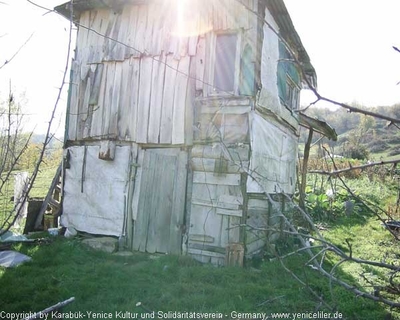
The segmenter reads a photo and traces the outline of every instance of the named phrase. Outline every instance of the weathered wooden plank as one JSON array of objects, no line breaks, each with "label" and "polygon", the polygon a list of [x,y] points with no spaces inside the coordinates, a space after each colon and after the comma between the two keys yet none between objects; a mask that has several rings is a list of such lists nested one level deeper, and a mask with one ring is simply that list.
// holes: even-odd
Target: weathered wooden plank
[{"label": "weathered wooden plank", "polygon": [[182,230],[184,225],[185,201],[185,196],[187,173],[187,166],[188,156],[187,152],[181,151],[178,155],[176,165],[175,179],[173,182],[173,202],[171,219],[170,224],[170,239],[169,244],[170,252],[174,254],[181,254],[182,242]]},{"label": "weathered wooden plank", "polygon": [[140,193],[143,170],[143,167],[145,150],[141,149],[138,149],[137,154],[137,162],[136,167],[137,167],[135,179],[135,187],[132,198],[132,206],[131,204],[132,212],[132,218],[133,220],[137,220],[138,213],[139,209],[139,205]]},{"label": "weathered wooden plank", "polygon": [[243,210],[235,210],[225,209],[217,208],[216,210],[216,214],[229,216],[242,217],[243,213]]},{"label": "weathered wooden plank", "polygon": [[152,40],[148,49],[149,53],[154,56],[158,56],[162,54],[163,46],[163,42],[164,28],[166,17],[165,13],[167,12],[169,5],[168,1],[161,1],[156,4],[149,4],[150,7],[149,12],[155,13],[153,24],[152,36],[151,38]]},{"label": "weathered wooden plank", "polygon": [[212,252],[199,249],[188,248],[188,254],[193,255],[191,254],[196,255],[212,257],[221,258],[225,259],[225,255],[221,253]]},{"label": "weathered wooden plank", "polygon": [[214,253],[225,254],[226,250],[225,248],[218,245],[212,244],[201,243],[193,242],[192,244],[190,241],[188,245],[189,249],[197,249],[206,251]]},{"label": "weathered wooden plank", "polygon": [[239,209],[240,201],[242,201],[242,194],[240,186],[216,185],[209,184],[193,183],[192,191],[192,200],[193,204],[199,204],[205,206],[217,207],[227,209]]},{"label": "weathered wooden plank", "polygon": [[188,240],[191,241],[206,243],[213,243],[215,241],[214,237],[209,236],[201,234],[190,234]]},{"label": "weathered wooden plank", "polygon": [[108,10],[104,9],[99,9],[101,10],[96,10],[96,17],[93,23],[91,29],[97,32],[90,31],[91,35],[90,46],[91,44],[92,48],[89,58],[88,63],[100,63],[103,61],[104,51],[104,45],[105,39],[102,35],[106,33],[107,28],[108,24],[109,14]]},{"label": "weathered wooden plank", "polygon": [[162,104],[164,84],[165,64],[165,56],[154,57],[153,65],[151,85],[151,95],[149,120],[148,135],[148,143],[158,143],[160,134],[161,118]]},{"label": "weathered wooden plank", "polygon": [[81,107],[79,111],[80,115],[79,116],[80,123],[79,124],[79,129],[78,139],[82,137],[82,138],[86,138],[89,136],[91,124],[91,109],[89,106],[91,90],[92,77],[94,77],[94,74],[91,74],[91,76],[87,78],[87,80],[85,92]]},{"label": "weathered wooden plank", "polygon": [[[209,246],[203,249],[201,248],[204,246],[196,244],[196,248],[189,248],[188,251],[189,254],[196,254],[208,256],[223,258],[225,258],[225,253],[222,253],[222,251],[225,252],[225,248],[221,248]],[[219,250],[217,251],[210,251],[212,250]]]},{"label": "weathered wooden plank", "polygon": [[251,210],[262,210],[260,211],[268,210],[269,208],[269,202],[266,198],[265,200],[259,199],[254,199],[250,198],[249,200],[248,198],[248,209]]},{"label": "weathered wooden plank", "polygon": [[173,121],[172,134],[172,144],[183,144],[185,141],[185,111],[187,92],[188,82],[188,78],[190,62],[190,56],[183,56],[179,62],[177,75],[176,80],[174,96]]},{"label": "weathered wooden plank", "polygon": [[175,158],[152,152],[150,150],[145,152],[148,153],[149,157],[154,159],[154,166],[150,167],[150,170],[154,171],[154,174],[152,184],[152,192],[151,203],[147,204],[149,209],[147,213],[149,217],[146,251],[152,253],[157,252],[168,252],[168,245],[170,237],[170,229],[164,226],[169,225],[171,218],[171,214],[173,203],[172,196],[173,184],[175,173]]},{"label": "weathered wooden plank", "polygon": [[191,56],[196,56],[197,51],[198,39],[199,39],[198,34],[197,34],[190,36],[188,43],[188,55]]},{"label": "weathered wooden plank", "polygon": [[90,106],[91,105],[97,105],[98,103],[102,78],[102,73],[104,68],[103,64],[98,64],[95,71],[94,76],[92,83],[89,101]]},{"label": "weathered wooden plank", "polygon": [[[216,162],[220,161],[220,159],[198,158],[192,158],[191,163],[193,170],[198,171],[215,172],[216,164]],[[229,173],[239,173],[245,169],[247,169],[249,164],[249,161],[241,161],[243,162],[235,161],[231,161],[227,160],[227,165],[225,169],[227,169],[222,172]]]},{"label": "weathered wooden plank", "polygon": [[230,185],[234,186],[236,185],[240,185],[240,181],[241,179],[240,174],[227,174],[223,176],[216,176],[212,173],[195,171],[193,175],[193,183],[201,183],[223,185]]},{"label": "weathered wooden plank", "polygon": [[232,243],[238,243],[240,240],[240,236],[241,226],[240,228],[241,222],[241,217],[230,216],[229,219],[229,226],[228,230],[229,234],[229,242]]},{"label": "weathered wooden plank", "polygon": [[133,249],[142,252],[146,251],[146,248],[148,236],[148,231],[150,215],[150,207],[154,193],[153,192],[154,177],[155,171],[155,162],[156,158],[153,154],[148,152],[144,152],[144,156],[143,160],[141,181],[140,186],[140,194],[139,198],[137,218],[135,224],[135,228],[133,240]]},{"label": "weathered wooden plank", "polygon": [[133,212],[133,197],[136,185],[135,181],[137,172],[138,151],[138,145],[133,143],[131,147],[130,164],[129,162],[130,167],[128,179],[127,178],[128,183],[127,188],[128,186],[128,194],[126,206],[125,206],[127,214],[126,215],[126,244],[128,249],[132,251],[132,243],[134,227]]},{"label": "weathered wooden plank", "polygon": [[247,106],[251,106],[252,104],[251,100],[247,97],[224,97],[221,101],[221,97],[215,98],[217,97],[210,97],[206,98],[198,98],[197,101],[201,107],[219,107],[222,105],[225,107],[232,107]]},{"label": "weathered wooden plank", "polygon": [[[79,61],[80,65],[85,67],[83,74],[82,73],[81,78],[85,78],[86,76],[87,66],[87,62],[88,54],[89,50],[87,41],[88,33],[88,29],[86,28],[79,28],[78,34],[77,37],[77,45],[78,51],[77,49],[78,55],[77,53],[76,59]],[[91,12],[87,11],[80,16],[80,24],[86,27],[89,27],[90,21],[90,13]]]},{"label": "weathered wooden plank", "polygon": [[93,138],[101,137],[102,133],[103,120],[103,116],[105,107],[105,102],[106,83],[107,81],[106,76],[108,73],[108,63],[103,64],[103,69],[100,84],[99,94],[98,99],[98,103],[92,107],[92,118],[90,132],[90,136]]},{"label": "weathered wooden plank", "polygon": [[129,46],[130,47],[125,49],[125,59],[127,59],[131,57],[132,56],[139,56],[134,48],[135,44],[135,37],[137,26],[138,17],[138,13],[139,7],[137,6],[127,6],[129,7],[125,7],[129,10],[129,21],[130,21],[128,29],[127,27],[127,32],[125,41]]},{"label": "weathered wooden plank", "polygon": [[192,202],[191,208],[190,227],[189,232],[188,230],[189,235],[194,234],[204,234],[202,235],[213,237],[215,240],[214,244],[217,244],[218,238],[219,240],[220,228],[222,219],[222,215],[216,215],[215,208],[203,206],[201,205],[197,205]]},{"label": "weathered wooden plank", "polygon": [[121,22],[119,27],[117,39],[118,41],[115,46],[113,50],[113,54],[112,55],[116,61],[122,61],[125,59],[126,51],[130,51],[129,50],[125,44],[127,44],[127,39],[128,31],[131,27],[130,20],[130,8],[127,6],[125,6],[120,17]]},{"label": "weathered wooden plank", "polygon": [[188,56],[188,49],[189,41],[189,37],[185,36],[181,36],[179,37],[178,50],[176,54],[175,52],[175,57],[178,59]]},{"label": "weathered wooden plank", "polygon": [[107,133],[109,137],[117,137],[118,133],[118,112],[120,104],[121,92],[121,85],[122,77],[123,63],[117,62],[115,65],[115,72],[114,81],[112,86],[112,90],[111,105],[109,106],[110,110],[109,129]]},{"label": "weathered wooden plank", "polygon": [[222,219],[219,237],[219,246],[224,247],[226,247],[229,243],[230,242],[229,235],[229,219],[230,217],[226,215],[222,215]]},{"label": "weathered wooden plank", "polygon": [[204,74],[206,59],[205,61],[206,51],[205,53],[206,47],[205,40],[204,36],[201,36],[198,41],[197,47],[196,60],[196,79],[198,79],[196,82],[196,90],[203,90]]},{"label": "weathered wooden plank", "polygon": [[163,99],[161,119],[160,138],[160,143],[165,143],[170,144],[172,141],[173,114],[174,104],[175,88],[177,73],[178,61],[174,59],[172,55],[167,55],[166,60],[166,66],[164,84]]},{"label": "weathered wooden plank", "polygon": [[248,113],[251,111],[251,106],[236,106],[228,107],[224,105],[225,106],[219,107],[221,106],[216,107],[202,106],[200,112],[203,114],[218,114],[216,113],[223,114],[232,114],[239,115],[243,114]]},{"label": "weathered wooden plank", "polygon": [[111,10],[108,11],[107,27],[105,31],[104,53],[103,60],[104,61],[111,61],[113,60],[112,53],[113,49],[116,44],[117,43],[113,40],[117,38],[117,23],[120,23],[120,19],[118,19],[118,14],[113,14],[115,13]]},{"label": "weathered wooden plank", "polygon": [[136,141],[136,136],[138,119],[139,109],[138,111],[140,80],[139,82],[141,72],[140,71],[140,60],[135,58],[131,58],[132,77],[130,87],[128,91],[130,97],[129,102],[128,109],[126,113],[128,118],[128,129],[125,134],[126,137],[132,141]]},{"label": "weathered wooden plank", "polygon": [[153,61],[152,57],[142,57],[140,65],[141,73],[139,81],[139,87],[137,128],[136,141],[139,143],[146,143],[148,138],[147,137],[148,128],[149,120],[150,107],[151,91],[152,69]]},{"label": "weathered wooden plank", "polygon": [[234,208],[238,209],[239,207],[243,205],[243,198],[241,194],[239,195],[222,194],[218,196],[218,207],[225,208]]},{"label": "weathered wooden plank", "polygon": [[121,89],[121,93],[120,104],[118,110],[118,135],[119,139],[124,140],[129,140],[130,137],[129,132],[130,123],[132,120],[130,116],[130,101],[132,94],[131,90],[133,77],[133,69],[130,59],[127,59],[122,62],[122,72]]},{"label": "weathered wooden plank", "polygon": [[185,145],[189,146],[193,145],[194,133],[194,118],[195,96],[195,79],[196,75],[195,64],[195,59],[191,57],[190,61],[189,72],[190,77],[188,79],[188,84],[186,92],[186,96],[185,101],[186,99],[185,112],[185,126],[184,131]]},{"label": "weathered wooden plank", "polygon": [[224,148],[219,144],[211,146],[207,145],[197,145],[193,146],[192,151],[191,157],[220,159],[222,154],[227,160],[240,161],[245,161],[249,160],[249,145],[245,144],[241,146],[233,148]]},{"label": "weathered wooden plank", "polygon": [[90,93],[90,88],[91,84],[90,77],[87,77],[85,80],[81,81],[79,88],[79,101],[77,113],[77,131],[76,129],[77,140],[81,140],[83,137],[83,132],[88,110],[88,105]]},{"label": "weathered wooden plank", "polygon": [[77,125],[78,105],[79,101],[78,97],[80,80],[79,73],[79,65],[78,61],[73,60],[71,66],[71,87],[70,99],[68,108],[67,121],[67,140],[76,140],[76,130]]},{"label": "weathered wooden plank", "polygon": [[145,49],[145,42],[147,23],[147,19],[148,15],[147,13],[148,9],[148,5],[140,5],[138,9],[138,15],[137,24],[135,32],[134,49],[135,47],[138,51],[134,54],[139,56],[143,54]]},{"label": "weathered wooden plank", "polygon": [[103,136],[107,136],[109,132],[111,120],[111,109],[113,94],[113,88],[115,75],[116,63],[114,62],[108,62],[107,65],[107,71],[105,75],[106,79],[105,80],[105,87],[104,104],[102,122],[102,126],[101,135]]}]

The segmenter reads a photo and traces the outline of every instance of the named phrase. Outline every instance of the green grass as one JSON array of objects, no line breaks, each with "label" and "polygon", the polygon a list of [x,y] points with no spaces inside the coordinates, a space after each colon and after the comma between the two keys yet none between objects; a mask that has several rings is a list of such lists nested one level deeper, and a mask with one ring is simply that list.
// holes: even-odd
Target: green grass
[{"label": "green grass", "polygon": [[[178,311],[219,312],[229,315],[231,311],[250,312],[312,312],[318,308],[319,302],[308,289],[283,270],[279,261],[264,261],[256,268],[249,266],[242,268],[227,267],[219,268],[208,265],[202,265],[188,257],[182,257],[164,255],[158,256],[136,253],[131,256],[125,257],[97,252],[85,247],[77,239],[71,240],[57,238],[53,243],[45,245],[19,245],[14,248],[32,257],[32,261],[12,269],[0,269],[0,293],[1,309],[7,312],[38,311],[72,296],[76,298],[75,302],[65,307],[63,311],[84,311],[106,312],[127,311],[140,313],[145,310],[158,311]],[[304,266],[307,259],[299,254],[285,260],[285,264],[316,292],[348,319],[382,319],[388,312],[380,305],[361,298],[357,298],[342,288],[333,285],[332,290],[327,280],[319,275],[316,271]],[[330,311],[322,306],[318,310]],[[143,306],[136,306],[139,301]]]},{"label": "green grass", "polygon": [[[29,198],[45,198],[53,178],[56,172],[58,165],[54,166],[55,165],[49,166],[43,165],[40,170],[29,194]],[[2,226],[5,219],[13,209],[15,203],[10,199],[14,194],[14,175],[19,171],[16,171],[11,174],[11,177],[7,183],[1,191],[0,196],[0,227]],[[31,172],[28,173],[31,175]]]}]

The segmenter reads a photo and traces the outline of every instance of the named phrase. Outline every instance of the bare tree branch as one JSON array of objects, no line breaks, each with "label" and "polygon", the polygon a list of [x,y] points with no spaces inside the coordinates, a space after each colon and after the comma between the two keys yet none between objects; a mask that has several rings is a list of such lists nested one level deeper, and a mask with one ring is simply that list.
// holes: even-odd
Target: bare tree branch
[{"label": "bare tree branch", "polygon": [[348,172],[350,171],[357,170],[361,169],[362,170],[366,168],[375,166],[391,164],[396,164],[400,162],[400,159],[397,159],[393,160],[389,160],[377,162],[370,163],[358,166],[350,167],[342,169],[334,170],[330,171],[322,170],[309,170],[308,173],[313,173],[327,175],[332,176],[336,176],[342,173]]},{"label": "bare tree branch", "polygon": [[12,56],[12,57],[4,62],[3,65],[0,66],[0,70],[12,61],[20,52],[27,44],[31,39],[34,34],[33,32],[27,39],[18,49]]}]

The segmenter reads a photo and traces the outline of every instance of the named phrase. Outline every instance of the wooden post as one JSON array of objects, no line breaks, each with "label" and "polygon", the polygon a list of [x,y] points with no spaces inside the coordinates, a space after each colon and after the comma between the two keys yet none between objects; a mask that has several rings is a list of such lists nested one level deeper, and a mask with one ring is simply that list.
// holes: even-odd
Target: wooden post
[{"label": "wooden post", "polygon": [[305,207],[305,191],[306,187],[307,169],[309,157],[310,150],[313,134],[313,129],[311,128],[310,127],[307,141],[305,145],[304,152],[303,164],[301,172],[300,196],[300,202],[299,204],[300,206],[304,211]]},{"label": "wooden post", "polygon": [[225,265],[228,266],[234,266],[243,267],[244,255],[244,248],[243,244],[239,243],[230,243],[226,248]]}]

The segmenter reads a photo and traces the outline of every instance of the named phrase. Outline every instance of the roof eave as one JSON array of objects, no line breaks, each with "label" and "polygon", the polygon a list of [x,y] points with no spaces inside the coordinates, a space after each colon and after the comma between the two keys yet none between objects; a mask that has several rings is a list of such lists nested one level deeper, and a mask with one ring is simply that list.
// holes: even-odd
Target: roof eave
[{"label": "roof eave", "polygon": [[311,63],[310,58],[306,50],[303,45],[301,40],[294,26],[283,0],[264,0],[266,5],[266,6],[278,25],[280,30],[280,33],[284,40],[296,51],[298,55],[298,59],[301,64],[305,74],[308,78],[308,80],[315,89],[317,86],[317,77],[315,69]]},{"label": "roof eave", "polygon": [[312,118],[301,112],[299,112],[299,124],[304,127],[310,129],[312,128],[315,131],[321,134],[334,141],[337,141],[337,134],[334,128],[331,127],[327,122],[314,118]]}]

